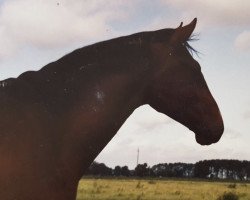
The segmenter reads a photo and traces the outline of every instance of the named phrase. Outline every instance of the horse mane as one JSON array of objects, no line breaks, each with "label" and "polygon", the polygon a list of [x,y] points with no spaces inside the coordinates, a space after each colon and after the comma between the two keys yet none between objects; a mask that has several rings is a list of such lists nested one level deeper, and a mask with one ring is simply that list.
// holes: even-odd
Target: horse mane
[{"label": "horse mane", "polygon": [[198,56],[199,56],[200,52],[194,48],[188,43],[191,42],[199,40],[198,35],[194,34],[192,34],[184,44],[184,45],[191,54],[193,56],[194,54]]},{"label": "horse mane", "polygon": [[[175,29],[160,29],[160,30],[135,33],[127,36],[123,36],[116,38],[96,43],[86,46],[77,49],[63,56],[57,60],[46,65],[40,69],[36,71],[26,71],[21,74],[16,78],[10,78],[0,81],[0,87],[5,87],[11,85],[20,80],[34,80],[38,78],[42,78],[46,79],[46,75],[49,76],[54,73],[58,73],[62,70],[69,73],[79,68],[77,61],[86,59],[86,65],[89,59],[89,56],[95,56],[98,52],[99,56],[104,50],[113,46],[118,46],[121,48],[126,46],[126,48],[141,45],[141,41],[160,42],[165,42],[169,40]],[[200,53],[192,47],[188,42],[198,40],[192,35],[183,45],[188,49],[191,55]],[[68,65],[62,66],[61,63],[66,63],[70,65],[70,68]]]}]

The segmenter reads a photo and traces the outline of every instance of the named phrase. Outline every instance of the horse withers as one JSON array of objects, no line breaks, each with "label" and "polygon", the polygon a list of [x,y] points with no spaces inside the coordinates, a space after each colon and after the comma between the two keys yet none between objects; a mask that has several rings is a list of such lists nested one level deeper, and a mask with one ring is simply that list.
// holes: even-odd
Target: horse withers
[{"label": "horse withers", "polygon": [[76,199],[77,186],[86,169],[116,133],[133,111],[141,105],[148,104],[158,111],[167,115],[187,127],[195,133],[197,142],[203,145],[207,145],[218,141],[223,133],[223,122],[217,104],[210,93],[200,69],[198,62],[194,60],[189,51],[192,50],[188,42],[196,24],[196,18],[189,25],[172,29],[165,29],[148,32],[143,32],[102,42],[79,49],[47,65],[37,72],[25,72],[15,79],[7,79],[0,82],[0,199],[9,200],[72,200]]}]

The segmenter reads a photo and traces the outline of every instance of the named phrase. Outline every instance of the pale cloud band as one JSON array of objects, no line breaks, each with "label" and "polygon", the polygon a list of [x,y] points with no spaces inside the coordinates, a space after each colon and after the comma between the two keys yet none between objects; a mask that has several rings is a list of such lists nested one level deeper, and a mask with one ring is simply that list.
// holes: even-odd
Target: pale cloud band
[{"label": "pale cloud band", "polygon": [[60,2],[47,0],[42,1],[22,0],[12,0],[10,1],[6,1],[1,5],[0,16],[0,45],[5,47],[0,49],[0,58],[15,53],[15,50],[19,50],[24,45],[31,45],[40,48],[57,48],[77,42],[82,42],[93,39],[104,38],[107,31],[111,31],[112,27],[108,24],[111,20],[121,20],[127,16],[123,6],[129,6],[124,4],[120,1],[95,1],[79,1],[81,0],[69,1],[65,0]]},{"label": "pale cloud band", "polygon": [[235,41],[235,46],[238,50],[243,51],[245,51],[250,50],[250,31],[248,30],[249,31],[244,31],[240,34],[237,37]]},{"label": "pale cloud band", "polygon": [[[82,44],[86,41],[94,41],[121,35],[112,25],[112,21],[120,21],[120,23],[131,20],[130,16],[143,5],[146,1],[138,0],[134,1],[110,0],[88,0],[84,1],[78,0],[72,1],[64,0],[56,1],[46,0],[42,1],[22,0],[10,0],[8,1],[3,1],[0,8],[0,46],[5,48],[0,48],[0,59],[10,56],[21,50],[23,46],[28,45],[43,49],[47,48],[51,49],[69,45],[73,43],[81,42]],[[146,28],[149,29],[153,27],[162,28],[167,26],[169,21],[171,25],[180,20],[191,20],[194,16],[199,18],[199,28],[208,28],[212,26],[241,26],[250,25],[250,12],[248,12],[250,5],[250,1],[245,0],[233,1],[229,3],[225,0],[220,1],[208,0],[192,0],[188,1],[182,0],[156,0],[154,5],[166,8],[166,13],[162,15],[155,14]],[[239,49],[249,50],[249,32],[245,31],[240,34],[235,41],[235,45]],[[178,17],[168,14],[168,9],[176,10]]]},{"label": "pale cloud band", "polygon": [[172,6],[174,8],[179,8],[182,12],[183,18],[188,17],[192,17],[194,16],[199,18],[205,25],[216,26],[233,26],[246,25],[250,25],[250,14],[249,10],[250,6],[250,1],[246,0],[231,1],[225,0],[219,0],[221,1],[213,0],[188,0],[190,1],[182,0],[160,0],[168,6]]}]

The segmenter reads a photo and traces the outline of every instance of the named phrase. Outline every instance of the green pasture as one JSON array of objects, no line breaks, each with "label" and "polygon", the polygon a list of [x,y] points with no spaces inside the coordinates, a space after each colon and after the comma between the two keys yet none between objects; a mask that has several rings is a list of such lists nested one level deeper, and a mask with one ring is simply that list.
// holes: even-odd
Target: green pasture
[{"label": "green pasture", "polygon": [[108,200],[217,200],[221,196],[226,193],[231,192],[235,194],[239,197],[239,200],[250,200],[250,184],[248,183],[213,182],[197,181],[171,180],[154,180],[120,179],[83,179],[79,182],[77,200],[99,200],[103,199]]}]

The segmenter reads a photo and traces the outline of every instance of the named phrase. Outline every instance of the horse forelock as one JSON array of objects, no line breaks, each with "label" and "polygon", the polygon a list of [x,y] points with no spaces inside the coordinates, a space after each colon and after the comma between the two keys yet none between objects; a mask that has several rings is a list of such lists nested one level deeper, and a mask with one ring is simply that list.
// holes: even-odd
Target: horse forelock
[{"label": "horse forelock", "polygon": [[195,41],[199,40],[198,35],[194,34],[192,34],[188,39],[185,43],[184,41],[184,45],[191,54],[193,56],[194,54],[198,56],[199,56],[200,52],[190,45],[189,43]]}]

